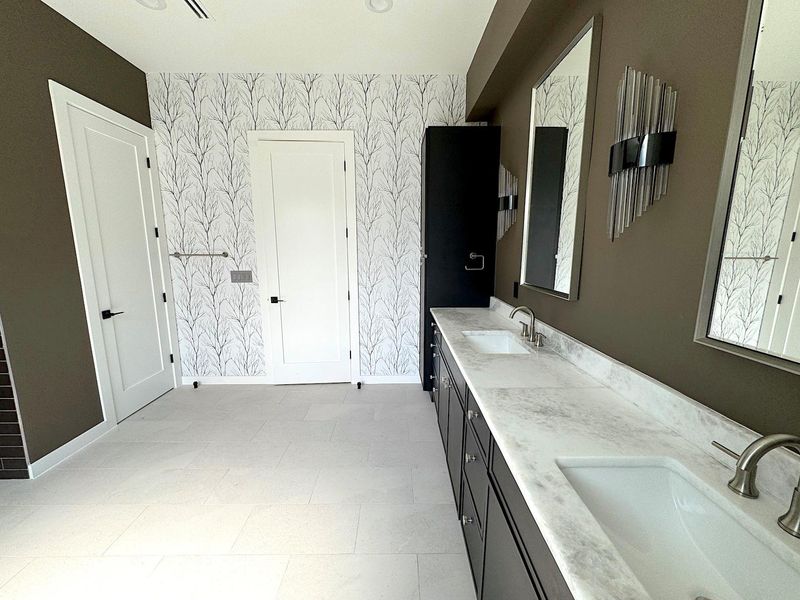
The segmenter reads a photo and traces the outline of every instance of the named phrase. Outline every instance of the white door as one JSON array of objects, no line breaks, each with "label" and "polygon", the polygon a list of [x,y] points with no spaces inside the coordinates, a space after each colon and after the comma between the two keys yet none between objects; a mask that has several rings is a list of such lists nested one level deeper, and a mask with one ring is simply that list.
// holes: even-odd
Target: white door
[{"label": "white door", "polygon": [[800,248],[797,233],[800,228],[800,157],[798,157],[790,191],[774,264],[759,337],[759,348],[767,348],[769,352],[795,360],[800,359]]},{"label": "white door", "polygon": [[148,140],[146,136],[68,102],[61,113],[59,127],[70,129],[67,133],[59,131],[64,156],[70,199],[70,206],[90,327],[99,382],[110,381],[116,422],[120,421],[174,387],[165,288],[162,277],[162,255],[157,236],[156,203],[149,171]]},{"label": "white door", "polygon": [[256,229],[266,273],[262,275],[260,284],[268,321],[272,368],[275,383],[304,383],[345,382],[351,379],[351,359],[348,276],[347,206],[345,192],[345,148],[342,142],[312,141],[270,141],[255,141],[251,145],[251,168],[257,193],[255,207],[257,216]]}]

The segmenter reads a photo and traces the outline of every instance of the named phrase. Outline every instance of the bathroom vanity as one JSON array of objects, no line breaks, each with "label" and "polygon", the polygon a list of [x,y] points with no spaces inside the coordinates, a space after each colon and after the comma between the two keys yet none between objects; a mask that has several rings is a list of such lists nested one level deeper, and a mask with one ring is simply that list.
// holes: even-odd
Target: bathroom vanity
[{"label": "bathroom vanity", "polygon": [[[520,340],[517,324],[506,317],[508,306],[499,309],[433,309],[434,368],[432,397],[447,458],[458,517],[461,522],[478,600],[577,600],[680,599],[743,600],[791,598],[800,588],[800,541],[780,531],[775,520],[788,505],[788,495],[800,471],[800,462],[783,451],[761,472],[764,495],[757,501],[737,497],[726,488],[734,461],[697,442],[709,434],[738,449],[757,435],[684,397],[666,398],[667,388],[615,362],[544,325],[550,347],[536,348]],[[665,414],[650,411],[646,396],[656,399],[661,411],[674,410],[671,424],[665,424]],[[570,361],[594,373],[594,378]]]}]

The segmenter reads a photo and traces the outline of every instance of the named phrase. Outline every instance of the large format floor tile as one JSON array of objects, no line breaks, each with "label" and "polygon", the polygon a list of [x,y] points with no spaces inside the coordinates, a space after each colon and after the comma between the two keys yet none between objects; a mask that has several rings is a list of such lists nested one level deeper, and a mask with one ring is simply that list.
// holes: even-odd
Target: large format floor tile
[{"label": "large format floor tile", "polygon": [[463,547],[463,540],[456,514],[452,506],[441,504],[392,504],[382,505],[362,505],[356,548],[356,553],[385,554],[402,554],[459,553]]},{"label": "large format floor tile", "polygon": [[248,506],[224,505],[155,505],[147,507],[144,511],[118,538],[107,551],[107,555],[126,555],[225,554],[230,551],[252,508]]},{"label": "large format floor tile", "polygon": [[420,592],[421,600],[475,600],[475,592],[468,557],[464,552],[460,554],[422,554],[418,556],[419,566]]},{"label": "large format floor tile", "polygon": [[276,505],[274,506],[258,506],[254,508],[233,548],[233,553],[244,554],[344,554],[353,552],[355,546],[360,506],[354,505]]},{"label": "large format floor tile", "polygon": [[32,557],[51,556],[100,556],[126,530],[143,511],[145,507],[133,505],[100,505],[68,506],[55,505],[34,507],[0,507],[0,556],[25,556]]},{"label": "large format floor tile", "polygon": [[272,556],[167,556],[159,563],[150,579],[147,598],[151,600],[220,600],[226,598],[240,600],[273,600],[277,598],[279,588],[288,564],[288,557]]},{"label": "large format floor tile", "polygon": [[280,600],[419,600],[419,590],[416,555],[369,556],[365,555],[344,555],[342,556],[314,556],[292,557],[278,596]]},{"label": "large format floor tile", "polygon": [[436,419],[428,395],[413,385],[365,385],[361,391],[350,385],[203,385],[174,390],[133,415],[108,435],[34,481],[0,481],[0,600],[101,599],[201,600],[222,598],[277,600],[475,600]]}]

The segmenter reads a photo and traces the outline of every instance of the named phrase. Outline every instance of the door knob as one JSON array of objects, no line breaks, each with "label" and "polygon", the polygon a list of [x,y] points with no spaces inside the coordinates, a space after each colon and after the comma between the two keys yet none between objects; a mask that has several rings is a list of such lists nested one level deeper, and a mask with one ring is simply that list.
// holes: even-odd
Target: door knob
[{"label": "door knob", "polygon": [[123,312],[125,311],[113,312],[110,309],[106,309],[101,311],[101,316],[104,320],[112,318],[114,316],[125,313]]},{"label": "door knob", "polygon": [[270,302],[274,304],[281,302],[285,302],[285,300],[281,299],[280,300],[277,296],[274,296],[270,297]]}]

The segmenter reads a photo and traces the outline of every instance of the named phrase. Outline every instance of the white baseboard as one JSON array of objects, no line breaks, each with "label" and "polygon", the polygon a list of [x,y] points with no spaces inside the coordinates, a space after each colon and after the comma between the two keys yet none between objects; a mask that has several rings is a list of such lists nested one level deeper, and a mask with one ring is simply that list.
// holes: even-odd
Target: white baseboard
[{"label": "white baseboard", "polygon": [[267,376],[184,376],[182,379],[182,385],[191,385],[196,381],[201,384],[207,384],[212,385],[223,384],[228,385],[245,384],[249,385],[256,384],[273,384],[272,378]]},{"label": "white baseboard", "polygon": [[419,375],[402,375],[390,376],[368,375],[363,375],[361,378],[362,383],[367,384],[422,384]]},{"label": "white baseboard", "polygon": [[[227,385],[248,384],[265,384],[269,385],[275,383],[269,376],[216,376],[200,377],[184,376],[182,379],[182,385],[192,385],[195,381],[205,385],[212,385],[223,384]],[[421,384],[420,379],[418,375],[392,375],[388,376],[370,375],[363,375],[358,380],[365,384]]]},{"label": "white baseboard", "polygon": [[64,461],[90,444],[98,440],[109,432],[116,428],[116,425],[103,421],[55,450],[29,465],[29,473],[31,478],[35,478],[40,476]]}]

